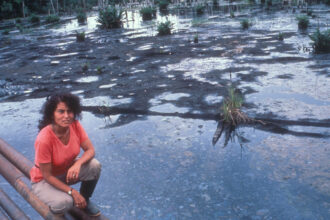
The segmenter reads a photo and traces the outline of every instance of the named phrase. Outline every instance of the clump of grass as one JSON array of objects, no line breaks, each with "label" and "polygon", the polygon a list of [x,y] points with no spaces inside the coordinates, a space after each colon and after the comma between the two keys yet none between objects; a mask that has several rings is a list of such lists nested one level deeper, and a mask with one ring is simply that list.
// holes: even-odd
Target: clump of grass
[{"label": "clump of grass", "polygon": [[153,20],[151,19],[155,16],[156,12],[156,9],[153,7],[149,6],[147,7],[143,7],[140,11],[141,16],[142,14],[142,19],[145,20]]},{"label": "clump of grass", "polygon": [[78,12],[77,16],[77,20],[79,24],[85,24],[87,20],[87,16],[85,12],[81,10],[81,11]]},{"label": "clump of grass", "polygon": [[29,19],[29,21],[33,24],[39,24],[40,22],[40,17],[34,14],[32,14]]},{"label": "clump of grass", "polygon": [[34,24],[36,24],[40,23],[40,20],[39,16],[35,15],[36,14],[31,14],[30,18],[29,19],[30,22]]},{"label": "clump of grass", "polygon": [[194,41],[193,39],[194,43],[198,43],[199,42],[199,38],[197,33],[194,37]]},{"label": "clump of grass", "polygon": [[45,19],[46,23],[50,24],[48,23],[55,23],[60,21],[60,17],[57,15],[49,15],[46,17],[46,21]]},{"label": "clump of grass", "polygon": [[230,11],[230,16],[231,18],[235,18],[235,15],[233,11]]},{"label": "clump of grass", "polygon": [[284,36],[282,32],[279,32],[278,36],[278,40],[283,41],[284,40]]},{"label": "clump of grass", "polygon": [[83,65],[81,66],[84,73],[85,72],[89,69],[89,64],[87,63],[83,63],[85,64],[81,64]]},{"label": "clump of grass", "polygon": [[201,15],[204,14],[205,6],[200,4],[198,5],[197,5],[195,9],[197,14],[197,15]]},{"label": "clump of grass", "polygon": [[[214,146],[218,140],[221,136],[224,131],[225,135],[225,139],[224,146],[226,146],[228,142],[232,137],[236,135],[235,130],[240,124],[253,123],[258,122],[262,124],[266,124],[262,121],[250,118],[244,113],[241,110],[244,100],[240,92],[231,85],[228,88],[228,96],[224,100],[221,107],[221,113],[220,117],[221,119],[218,123],[217,128],[213,136],[212,142]],[[236,137],[240,139],[239,136]],[[240,143],[242,148],[241,141]]]},{"label": "clump of grass", "polygon": [[159,9],[162,10],[167,10],[169,3],[169,1],[167,0],[159,0],[158,3]]},{"label": "clump of grass", "polygon": [[16,28],[21,32],[19,33],[23,33],[24,32],[24,28],[22,24],[16,24]]},{"label": "clump of grass", "polygon": [[165,21],[167,22],[163,22],[159,24],[158,25],[157,29],[159,37],[160,36],[169,35],[171,34],[171,30],[173,26],[173,24],[169,21]]},{"label": "clump of grass", "polygon": [[22,22],[23,21],[19,18],[16,18],[15,21],[16,24],[21,24]]},{"label": "clump of grass", "polygon": [[103,67],[98,66],[97,69],[96,69],[98,74],[102,74],[103,72]]},{"label": "clump of grass", "polygon": [[77,42],[81,42],[85,41],[85,32],[80,32],[76,31],[76,40]]},{"label": "clump of grass", "polygon": [[304,15],[300,15],[302,16],[297,16],[296,18],[298,21],[298,28],[301,29],[307,29],[309,24],[309,20],[308,16]]},{"label": "clump of grass", "polygon": [[330,51],[330,29],[327,30],[323,32],[320,32],[320,31],[318,28],[310,37],[313,42],[313,46],[315,54],[316,53],[329,53]]},{"label": "clump of grass", "polygon": [[4,35],[9,35],[10,30],[9,29],[5,29],[2,33]]},{"label": "clump of grass", "polygon": [[228,97],[225,99],[221,108],[222,112],[223,119],[225,123],[231,124],[235,126],[240,123],[246,121],[247,117],[242,113],[240,109],[241,109],[243,102],[243,97],[238,93],[236,89],[231,86],[228,89]]},{"label": "clump of grass", "polygon": [[105,29],[120,28],[122,25],[122,20],[121,22],[123,12],[120,8],[119,10],[112,6],[108,6],[110,7],[103,9],[105,10],[100,10],[98,19],[97,20],[100,24],[100,28]]},{"label": "clump of grass", "polygon": [[244,29],[248,29],[251,25],[252,27],[252,24],[248,19],[244,19],[240,21],[241,27]]}]

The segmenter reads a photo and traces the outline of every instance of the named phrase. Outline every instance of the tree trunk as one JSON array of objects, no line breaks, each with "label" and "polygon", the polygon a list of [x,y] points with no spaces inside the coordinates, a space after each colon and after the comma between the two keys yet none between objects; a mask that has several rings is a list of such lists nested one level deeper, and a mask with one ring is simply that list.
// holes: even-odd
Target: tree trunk
[{"label": "tree trunk", "polygon": [[53,11],[54,14],[56,14],[56,13],[53,2],[54,1],[50,0]]},{"label": "tree trunk", "polygon": [[25,12],[24,7],[25,9],[24,0],[22,2],[22,10],[23,18],[25,18]]}]

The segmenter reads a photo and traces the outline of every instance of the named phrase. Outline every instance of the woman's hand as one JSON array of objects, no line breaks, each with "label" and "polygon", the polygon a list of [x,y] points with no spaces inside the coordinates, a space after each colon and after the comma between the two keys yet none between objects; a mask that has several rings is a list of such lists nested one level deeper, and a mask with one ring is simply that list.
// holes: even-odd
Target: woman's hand
[{"label": "woman's hand", "polygon": [[78,181],[79,179],[79,177],[78,179],[81,167],[81,165],[77,160],[69,169],[67,173],[66,180],[67,183],[74,183]]},{"label": "woman's hand", "polygon": [[81,209],[84,209],[87,205],[85,198],[77,191],[74,189],[72,189],[72,195],[74,202],[75,206]]}]

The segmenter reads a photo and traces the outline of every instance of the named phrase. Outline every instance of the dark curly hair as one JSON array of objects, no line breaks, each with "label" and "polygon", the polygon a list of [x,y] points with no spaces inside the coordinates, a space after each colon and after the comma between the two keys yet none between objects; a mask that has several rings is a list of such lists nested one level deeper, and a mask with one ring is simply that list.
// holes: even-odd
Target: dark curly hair
[{"label": "dark curly hair", "polygon": [[64,102],[68,107],[74,114],[74,119],[76,120],[80,118],[81,118],[81,108],[80,101],[79,97],[70,93],[58,93],[47,97],[46,101],[43,106],[42,109],[42,113],[43,115],[41,120],[39,120],[39,124],[38,126],[39,130],[52,123],[53,123],[54,110],[55,111],[57,107],[57,106],[60,102]]}]

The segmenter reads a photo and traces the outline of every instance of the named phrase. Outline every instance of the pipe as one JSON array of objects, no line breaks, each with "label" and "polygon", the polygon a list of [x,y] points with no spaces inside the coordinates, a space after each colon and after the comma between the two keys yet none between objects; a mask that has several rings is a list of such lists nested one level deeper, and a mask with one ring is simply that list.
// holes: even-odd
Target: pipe
[{"label": "pipe", "polygon": [[3,220],[9,220],[9,219],[3,212],[1,208],[0,211],[0,219]]},{"label": "pipe", "polygon": [[0,155],[0,172],[2,175],[16,190],[44,219],[50,220],[61,219],[65,219],[63,218],[53,214],[50,210],[48,206],[41,201],[31,190],[30,181],[24,174],[8,161],[4,156]]},{"label": "pipe", "polygon": [[17,220],[29,220],[28,216],[26,216],[24,212],[14,203],[2,189],[0,189],[0,205],[10,218]]},{"label": "pipe", "polygon": [[23,155],[21,153],[17,151],[11,146],[3,140],[0,137],[0,154],[1,154],[15,166],[29,178],[30,178],[30,171],[34,164]]}]

